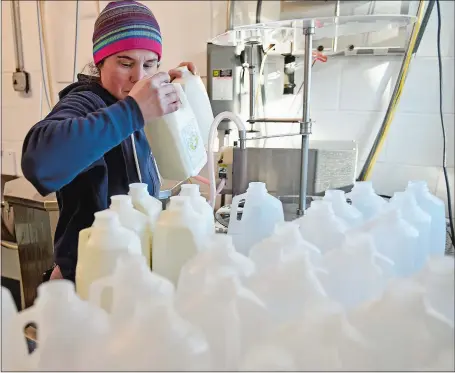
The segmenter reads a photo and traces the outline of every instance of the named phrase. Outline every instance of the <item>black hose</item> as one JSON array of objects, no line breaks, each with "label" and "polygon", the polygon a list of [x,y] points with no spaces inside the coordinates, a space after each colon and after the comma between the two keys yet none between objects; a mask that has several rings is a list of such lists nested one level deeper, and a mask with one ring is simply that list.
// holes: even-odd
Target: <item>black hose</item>
[{"label": "black hose", "polygon": [[418,33],[417,36],[415,46],[414,44],[413,54],[417,53],[419,47],[425,31],[433,9],[434,8],[435,0],[429,0],[428,6],[426,10]]},{"label": "black hose", "polygon": [[444,119],[442,106],[443,102],[443,93],[442,88],[443,82],[442,69],[441,46],[441,24],[442,26],[440,7],[440,1],[436,0],[437,14],[438,23],[437,30],[437,49],[438,59],[439,81],[439,109],[443,140],[443,169],[447,195],[447,200],[449,219],[450,233],[452,245],[455,245],[454,240],[455,235],[454,233],[454,229],[452,211],[451,193],[450,188],[446,164],[446,132],[444,123]]}]

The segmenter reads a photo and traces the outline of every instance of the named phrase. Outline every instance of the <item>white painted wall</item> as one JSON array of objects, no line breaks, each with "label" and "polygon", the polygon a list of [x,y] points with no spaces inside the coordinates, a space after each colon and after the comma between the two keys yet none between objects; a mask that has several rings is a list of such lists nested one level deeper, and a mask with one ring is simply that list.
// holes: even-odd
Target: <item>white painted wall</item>
[{"label": "white painted wall", "polygon": [[[436,11],[434,10],[418,53],[412,64],[399,107],[387,140],[373,172],[373,181],[378,192],[388,194],[404,188],[408,180],[417,178],[427,180],[430,190],[445,200],[445,191],[442,173],[442,145],[441,128],[438,110],[438,81],[436,45]],[[368,150],[381,123],[400,67],[402,57],[352,57],[333,59],[324,64],[319,62],[313,68],[312,101],[312,117],[316,122],[313,129],[313,139],[353,139],[359,142],[360,150],[359,170],[367,155]],[[34,1],[20,1],[23,36],[26,69],[31,75],[32,92],[26,96],[16,92],[12,88],[11,75],[14,70],[14,55],[10,5],[9,1],[2,1],[2,152],[8,157],[2,157],[2,169],[20,174],[20,158],[22,142],[29,128],[40,119],[40,90],[41,80],[36,5]],[[209,1],[144,1],[154,12],[162,28],[164,47],[163,69],[170,69],[182,61],[194,61],[203,74],[206,70],[206,43],[214,26]],[[58,91],[71,82],[73,62],[75,1],[45,1],[45,23],[49,44],[50,64],[55,101]],[[454,1],[441,1],[443,19],[442,38],[442,47],[444,75],[444,118],[447,132],[448,146],[447,151],[451,182],[454,175]],[[94,21],[97,15],[96,1],[80,1],[81,10],[78,49],[78,71],[91,60],[91,40]],[[289,115],[289,102],[276,101],[269,106],[267,115],[284,115],[283,107]],[[268,128],[269,133],[293,130],[282,125]],[[107,1],[100,1],[101,9],[106,5]],[[48,112],[43,104],[43,116]]]}]

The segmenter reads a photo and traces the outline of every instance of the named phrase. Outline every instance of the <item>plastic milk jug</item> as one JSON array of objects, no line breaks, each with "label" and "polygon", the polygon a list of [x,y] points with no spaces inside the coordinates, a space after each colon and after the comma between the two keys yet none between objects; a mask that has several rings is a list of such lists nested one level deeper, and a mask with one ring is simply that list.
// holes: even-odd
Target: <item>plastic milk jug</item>
[{"label": "plastic milk jug", "polygon": [[176,68],[182,72],[182,78],[175,79],[173,83],[181,84],[190,105],[196,117],[200,132],[204,144],[207,148],[210,127],[214,121],[214,117],[209,98],[204,84],[199,76],[191,73],[186,66]]},{"label": "plastic milk jug", "polygon": [[250,252],[250,257],[256,265],[258,270],[260,270],[274,266],[281,262],[283,258],[297,252],[308,255],[310,260],[313,265],[318,266],[322,263],[322,256],[321,252],[317,247],[303,239],[300,233],[299,226],[296,222],[284,222],[276,224],[273,235],[254,245]]},{"label": "plastic milk jug", "polygon": [[362,232],[370,234],[373,238],[376,249],[380,253],[394,262],[395,276],[410,276],[415,270],[415,266],[418,250],[418,244],[419,234],[417,230],[403,219],[400,210],[388,205],[388,208],[384,209],[377,217],[369,221],[354,232]]},{"label": "plastic milk jug", "polygon": [[82,300],[76,295],[73,283],[67,280],[55,280],[41,284],[38,288],[38,296],[33,305],[16,316],[14,323],[22,329],[29,323],[35,323],[38,330],[38,347],[33,356],[35,365],[33,371],[67,371],[90,370],[91,354],[95,349],[99,349],[107,339],[110,329],[108,315],[101,309],[92,305],[88,302]]},{"label": "plastic milk jug", "polygon": [[[228,228],[228,235],[232,236],[236,250],[247,256],[251,248],[254,244],[259,242],[272,234],[277,223],[284,222],[284,216],[283,207],[281,201],[267,193],[266,184],[259,182],[251,182],[245,194],[235,196],[232,201],[229,225]],[[236,218],[241,200],[245,200],[241,221]]]},{"label": "plastic milk jug", "polygon": [[143,183],[133,183],[129,185],[129,191],[128,195],[131,195],[133,205],[135,209],[148,216],[151,227],[152,233],[163,207],[161,201],[152,196],[148,193],[147,184]]},{"label": "plastic milk jug", "polygon": [[353,206],[362,213],[364,220],[366,221],[374,217],[379,213],[382,208],[387,202],[381,197],[374,192],[373,186],[371,181],[364,181],[360,182],[355,182],[354,186],[352,191],[346,196],[351,199]]},{"label": "plastic milk jug", "polygon": [[310,206],[306,211],[306,215],[296,220],[300,227],[300,231],[303,238],[317,247],[324,254],[333,249],[339,248],[343,243],[346,231],[348,227],[346,223],[340,218],[336,216],[330,202],[322,200],[317,200],[312,202]]},{"label": "plastic milk jug", "polygon": [[412,193],[415,197],[418,204],[425,212],[431,216],[430,245],[430,254],[444,255],[445,251],[446,235],[446,228],[445,209],[444,202],[432,194],[431,194],[425,181],[410,181],[405,191]]},{"label": "plastic milk jug", "polygon": [[360,225],[363,221],[363,217],[359,210],[358,210],[353,206],[347,203],[344,191],[340,190],[327,190],[324,195],[323,200],[328,201],[332,203],[332,207],[336,216],[337,216],[343,220],[347,223],[349,227],[355,227]]},{"label": "plastic milk jug", "polygon": [[192,297],[209,284],[215,282],[220,278],[228,276],[238,277],[243,282],[255,272],[255,265],[252,260],[237,252],[234,247],[230,236],[223,234],[214,234],[208,238],[208,242],[204,245],[204,249],[186,263],[182,269],[179,278],[177,290],[177,296],[181,299],[188,297]]},{"label": "plastic milk jug", "polygon": [[158,220],[153,238],[153,271],[162,276],[168,279],[175,285],[177,285],[181,268],[202,249],[202,245],[207,236],[205,226],[200,223],[200,217],[192,208],[190,198],[182,196],[175,196],[170,198],[171,202],[168,210],[162,212]]},{"label": "plastic milk jug", "polygon": [[134,208],[132,202],[132,197],[128,195],[116,195],[111,197],[110,210],[117,212],[121,225],[137,234],[140,239],[141,243],[142,252],[150,266],[151,260],[151,244],[152,240],[151,235],[151,231],[148,217]]},{"label": "plastic milk jug", "polygon": [[163,116],[152,121],[146,124],[144,128],[145,133],[154,155],[160,173],[163,179],[181,181],[198,175],[207,162],[207,155],[198,125],[196,117],[180,84],[173,84],[180,98],[181,106],[177,111]]},{"label": "plastic milk jug", "polygon": [[[142,255],[142,249],[139,237],[132,231],[122,226],[117,213],[111,210],[106,210],[95,213],[95,219],[92,227],[83,230],[79,232],[78,253],[78,260],[76,270],[76,289],[79,296],[83,299],[88,300],[89,296],[89,287],[96,279],[110,275],[114,273],[117,261],[123,254]],[[103,308],[108,307],[111,298],[108,294],[104,294],[102,302]]]},{"label": "plastic milk jug", "polygon": [[404,192],[396,192],[390,201],[390,205],[400,209],[403,219],[407,221],[411,225],[418,230],[419,234],[418,243],[418,247],[416,255],[415,270],[420,270],[424,265],[429,255],[430,241],[431,217],[419,207],[413,194]]},{"label": "plastic milk jug", "polygon": [[99,279],[92,283],[90,290],[90,301],[95,304],[101,305],[102,293],[106,288],[111,288],[113,298],[110,313],[116,325],[120,324],[133,315],[137,307],[142,306],[144,301],[150,302],[152,300],[158,303],[163,302],[171,302],[174,295],[174,285],[168,280],[151,271],[145,259],[142,255],[127,255],[118,259],[115,271],[112,275]]},{"label": "plastic milk jug", "polygon": [[200,195],[199,185],[195,184],[181,184],[181,190],[180,195],[189,197],[193,208],[196,212],[200,214],[205,225],[207,230],[207,234],[215,234],[215,224],[213,210],[210,205],[205,198]]},{"label": "plastic milk jug", "polygon": [[18,327],[13,321],[17,314],[17,309],[12,296],[9,290],[2,286],[1,289],[2,293],[1,294],[1,336],[2,340],[1,347],[1,366],[3,371],[25,371],[30,369],[30,358],[28,354],[27,346],[23,331],[23,328]]}]

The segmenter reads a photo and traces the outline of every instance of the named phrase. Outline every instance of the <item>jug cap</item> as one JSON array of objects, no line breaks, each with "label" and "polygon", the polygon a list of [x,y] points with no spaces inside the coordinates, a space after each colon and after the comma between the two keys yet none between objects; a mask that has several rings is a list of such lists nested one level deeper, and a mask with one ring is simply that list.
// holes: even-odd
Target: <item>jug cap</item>
[{"label": "jug cap", "polygon": [[185,184],[181,185],[181,191],[179,195],[181,196],[185,196],[196,197],[200,196],[200,188],[198,184]]},{"label": "jug cap", "polygon": [[267,191],[266,184],[262,182],[250,182],[248,187],[247,192],[259,192],[266,193]]},{"label": "jug cap", "polygon": [[114,209],[118,208],[129,207],[133,207],[132,201],[132,197],[129,195],[113,195],[115,196],[111,196],[111,203],[110,207],[114,207]]},{"label": "jug cap", "polygon": [[120,225],[119,217],[117,213],[117,212],[108,209],[106,210],[101,211],[94,213],[95,220],[94,218],[94,220],[93,227],[102,228],[106,228],[108,227]]},{"label": "jug cap", "polygon": [[146,183],[131,183],[133,184],[129,184],[129,192],[128,194],[133,197],[140,197],[145,195],[149,195],[148,191],[148,187]]}]

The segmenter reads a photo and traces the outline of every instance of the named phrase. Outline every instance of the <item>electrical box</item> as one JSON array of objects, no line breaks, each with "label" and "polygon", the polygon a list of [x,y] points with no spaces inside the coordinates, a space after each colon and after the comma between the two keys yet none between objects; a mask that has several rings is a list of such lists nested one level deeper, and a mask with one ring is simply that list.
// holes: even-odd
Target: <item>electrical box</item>
[{"label": "electrical box", "polygon": [[13,80],[13,87],[15,91],[28,93],[30,89],[29,80],[29,75],[27,72],[23,71],[18,71],[13,73],[12,82]]}]

